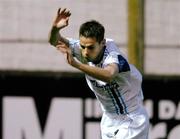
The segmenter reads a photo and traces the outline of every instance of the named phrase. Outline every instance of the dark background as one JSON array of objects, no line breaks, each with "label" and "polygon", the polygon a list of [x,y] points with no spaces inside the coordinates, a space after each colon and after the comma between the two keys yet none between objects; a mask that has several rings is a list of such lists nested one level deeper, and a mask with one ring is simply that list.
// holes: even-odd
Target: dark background
[{"label": "dark background", "polygon": [[[43,129],[46,121],[46,117],[49,109],[51,99],[54,97],[69,97],[86,99],[87,98],[95,98],[94,94],[90,90],[86,83],[83,73],[46,73],[42,73],[35,72],[37,73],[19,72],[2,72],[0,75],[0,96],[1,100],[0,107],[0,111],[2,112],[2,96],[30,96],[34,98],[40,121],[41,126],[43,131]],[[144,76],[142,87],[143,89],[145,100],[149,99],[153,100],[154,104],[154,111],[155,115],[153,117],[150,121],[153,125],[159,122],[163,122],[162,120],[158,119],[158,104],[159,100],[165,99],[172,100],[177,105],[180,99],[179,91],[180,77],[154,76],[148,76]],[[168,123],[168,131],[170,131],[175,125],[179,124],[179,121],[172,119],[164,122]],[[2,114],[1,112],[0,117],[1,126],[0,135],[2,137]],[[84,119],[84,122],[88,121],[95,120],[95,119]],[[96,119],[97,121],[101,119]]]}]

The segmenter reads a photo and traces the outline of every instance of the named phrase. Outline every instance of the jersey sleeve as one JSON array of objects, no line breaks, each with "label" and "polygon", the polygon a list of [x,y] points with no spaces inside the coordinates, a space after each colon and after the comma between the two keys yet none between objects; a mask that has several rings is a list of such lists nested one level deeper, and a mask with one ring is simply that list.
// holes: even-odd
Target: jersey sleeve
[{"label": "jersey sleeve", "polygon": [[128,62],[126,58],[123,56],[119,50],[119,49],[113,41],[111,39],[111,41],[107,43],[108,50],[107,54],[108,53],[106,58],[104,62],[104,66],[107,66],[109,64],[116,63],[118,65],[119,71],[119,72],[123,72],[130,71],[130,67]]},{"label": "jersey sleeve", "polygon": [[72,51],[74,57],[75,55],[75,57],[79,55],[80,55],[79,44],[79,40],[74,39],[70,38],[66,38],[69,40],[69,45]]},{"label": "jersey sleeve", "polygon": [[73,56],[76,58],[77,58],[77,60],[81,61],[79,62],[85,63],[85,61],[82,56],[81,53],[79,40],[74,39],[70,38],[66,38],[69,40],[69,47],[71,48]]}]

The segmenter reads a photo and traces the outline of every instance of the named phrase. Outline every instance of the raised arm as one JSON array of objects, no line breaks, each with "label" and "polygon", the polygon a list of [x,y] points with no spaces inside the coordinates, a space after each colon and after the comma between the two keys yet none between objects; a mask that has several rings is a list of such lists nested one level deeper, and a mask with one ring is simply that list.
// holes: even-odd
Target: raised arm
[{"label": "raised arm", "polygon": [[61,10],[61,8],[59,8],[56,17],[55,15],[55,19],[54,19],[52,27],[49,33],[49,40],[48,40],[51,45],[56,46],[57,46],[59,41],[62,42],[63,42],[67,45],[69,45],[69,41],[60,34],[60,30],[67,26],[68,26],[68,24],[69,18],[71,14],[69,10],[65,9],[67,8]]}]

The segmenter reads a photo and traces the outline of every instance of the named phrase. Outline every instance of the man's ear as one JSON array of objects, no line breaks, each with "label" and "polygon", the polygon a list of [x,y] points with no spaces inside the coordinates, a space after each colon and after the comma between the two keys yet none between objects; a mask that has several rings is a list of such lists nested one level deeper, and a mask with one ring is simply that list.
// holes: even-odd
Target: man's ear
[{"label": "man's ear", "polygon": [[106,43],[106,40],[104,38],[101,43],[104,47]]}]

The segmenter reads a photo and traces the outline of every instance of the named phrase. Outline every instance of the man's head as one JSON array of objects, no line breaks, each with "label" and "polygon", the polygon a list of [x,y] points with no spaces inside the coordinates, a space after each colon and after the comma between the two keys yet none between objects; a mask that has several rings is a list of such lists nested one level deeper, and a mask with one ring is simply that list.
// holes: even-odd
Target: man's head
[{"label": "man's head", "polygon": [[99,41],[99,43],[104,39],[104,35],[105,31],[104,26],[102,25],[98,22],[94,20],[92,20],[87,22],[86,22],[81,25],[80,28],[79,32],[79,36],[83,36],[87,38],[95,38],[98,43]]},{"label": "man's head", "polygon": [[102,25],[98,22],[94,20],[92,20],[84,23],[80,26],[79,35],[81,48],[83,57],[84,57],[89,61],[97,61],[101,55],[104,53],[102,53],[105,43],[104,36],[105,30],[103,25]]}]

